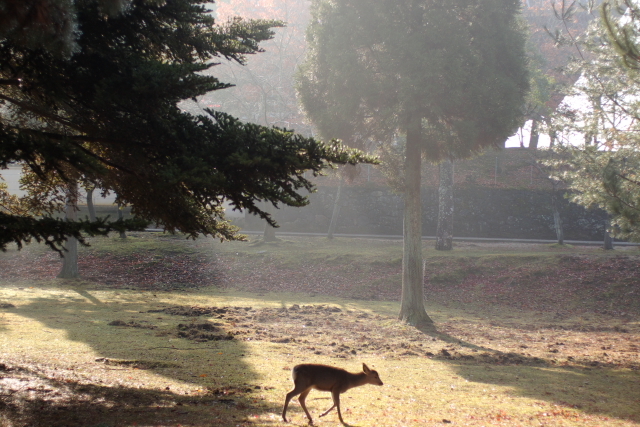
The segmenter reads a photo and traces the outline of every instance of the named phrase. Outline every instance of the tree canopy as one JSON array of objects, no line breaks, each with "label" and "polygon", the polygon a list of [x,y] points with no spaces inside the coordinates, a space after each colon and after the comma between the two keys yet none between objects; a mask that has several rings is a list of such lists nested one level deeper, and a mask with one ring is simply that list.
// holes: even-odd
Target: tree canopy
[{"label": "tree canopy", "polygon": [[[64,182],[79,178],[116,193],[119,202],[130,205],[138,218],[159,223],[170,231],[181,231],[193,237],[202,234],[234,239],[236,230],[224,220],[222,204],[226,202],[273,222],[257,203],[263,201],[300,207],[308,202],[300,190],[312,190],[313,184],[303,175],[307,169],[317,175],[329,162],[352,163],[372,160],[335,142],[326,144],[281,128],[271,128],[243,122],[227,114],[209,109],[196,116],[178,109],[178,102],[230,86],[203,72],[217,64],[213,59],[222,57],[243,63],[245,55],[259,52],[259,43],[272,37],[277,21],[235,19],[217,26],[202,0],[132,1],[128,2],[81,0],[60,3],[70,15],[61,20],[74,28],[71,36],[56,33],[58,18],[47,15],[48,7],[35,16],[49,18],[53,25],[26,18],[0,20],[0,169],[15,161],[24,164],[45,182],[54,176]],[[97,233],[109,231],[115,224],[58,221],[49,217],[38,218],[11,211],[10,204],[0,211],[0,249],[12,241],[20,244],[34,237],[56,248],[69,235],[81,237],[81,231]],[[52,30],[50,37],[71,48],[63,49],[54,43],[38,43],[39,36]],[[4,0],[0,6],[19,15],[21,2]]]},{"label": "tree canopy", "polygon": [[[520,2],[499,0],[486,2],[460,1],[412,1],[405,4],[381,0],[376,1],[343,0],[314,2],[310,32],[311,55],[315,55],[316,70],[328,70],[333,75],[321,78],[334,83],[344,95],[342,105],[354,105],[363,112],[359,116],[372,125],[396,130],[405,128],[408,114],[426,119],[425,131],[430,138],[423,138],[423,147],[430,159],[435,160],[445,157],[466,157],[488,146],[496,146],[516,128],[520,115],[512,112],[519,109],[528,85],[525,67],[524,36],[515,19]],[[316,98],[327,98],[323,92],[309,95]]]}]

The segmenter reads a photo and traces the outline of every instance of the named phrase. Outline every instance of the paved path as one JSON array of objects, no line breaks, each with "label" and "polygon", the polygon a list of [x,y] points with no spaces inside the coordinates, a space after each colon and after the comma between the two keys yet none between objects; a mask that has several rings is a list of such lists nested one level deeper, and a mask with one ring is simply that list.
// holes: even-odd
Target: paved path
[{"label": "paved path", "polygon": [[[464,237],[453,237],[453,241],[479,242],[486,243],[522,243],[545,244],[552,244],[557,243],[557,240],[531,239],[486,238]],[[353,238],[376,239],[403,240],[403,236],[399,235],[380,235],[358,234],[338,234],[334,233],[335,237]],[[276,231],[276,234],[282,236],[303,236],[326,237],[327,233],[316,233],[286,232]],[[575,245],[602,246],[604,241],[587,241],[565,240],[565,244]],[[640,243],[619,242],[615,241],[613,246],[640,246]],[[250,235],[262,235],[264,231],[245,230],[241,230],[240,233]],[[422,240],[435,240],[436,236],[422,236]],[[161,229],[148,229],[145,231],[150,231],[161,232]]]}]

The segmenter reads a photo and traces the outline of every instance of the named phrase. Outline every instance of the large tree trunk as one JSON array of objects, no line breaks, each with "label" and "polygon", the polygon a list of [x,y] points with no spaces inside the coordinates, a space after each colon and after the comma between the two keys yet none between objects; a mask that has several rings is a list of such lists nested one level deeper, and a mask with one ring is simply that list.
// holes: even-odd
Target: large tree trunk
[{"label": "large tree trunk", "polygon": [[[71,279],[79,277],[78,262],[78,240],[74,237],[69,237],[64,245],[63,267],[57,277],[65,279]],[[67,193],[67,197],[65,209],[65,216],[68,221],[73,221],[77,220],[78,186],[76,182],[68,183]]]},{"label": "large tree trunk", "polygon": [[428,316],[424,307],[423,284],[422,242],[421,199],[420,189],[421,185],[421,121],[416,117],[408,121],[405,166],[404,218],[403,229],[403,262],[402,285],[401,307],[398,319],[408,324],[421,327],[433,327],[433,320]]},{"label": "large tree trunk", "polygon": [[439,203],[438,218],[435,249],[444,251],[452,250],[453,230],[453,223],[454,201],[453,195],[454,177],[454,172],[453,161],[448,159],[439,164]]},{"label": "large tree trunk", "polygon": [[340,179],[334,204],[334,207],[328,231],[327,238],[332,239],[336,228],[341,206],[342,191],[344,179],[344,177],[341,170],[340,175]]}]

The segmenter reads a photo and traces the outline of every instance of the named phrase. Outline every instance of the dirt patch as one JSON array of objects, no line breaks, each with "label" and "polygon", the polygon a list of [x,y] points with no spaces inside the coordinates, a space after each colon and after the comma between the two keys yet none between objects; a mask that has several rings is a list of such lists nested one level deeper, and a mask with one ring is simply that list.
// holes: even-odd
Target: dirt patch
[{"label": "dirt patch", "polygon": [[106,365],[113,366],[121,366],[128,367],[136,369],[158,369],[172,367],[176,365],[168,363],[155,361],[135,360],[126,360],[106,358],[97,358],[94,362],[103,363]]},{"label": "dirt patch", "polygon": [[143,329],[156,329],[156,326],[149,324],[143,324],[138,322],[132,321],[115,320],[108,323],[109,326],[114,326],[127,327]]},{"label": "dirt patch", "polygon": [[185,338],[199,342],[229,340],[235,339],[233,333],[225,333],[223,329],[219,328],[218,325],[223,326],[220,324],[198,323],[196,324],[179,324],[177,327],[178,330],[177,337],[181,338]]},{"label": "dirt patch", "polygon": [[522,325],[509,335],[501,325],[453,321],[438,325],[438,332],[426,333],[399,323],[393,318],[358,310],[348,310],[326,304],[304,305],[294,304],[288,307],[270,308],[232,307],[189,307],[173,306],[151,311],[182,316],[211,318],[210,322],[196,322],[178,325],[175,336],[198,341],[230,339],[285,344],[299,354],[323,355],[343,359],[356,359],[364,355],[399,359],[413,356],[504,365],[607,367],[640,369],[640,347],[636,344],[640,336],[640,329],[633,325],[626,328],[608,328],[598,332],[595,327],[578,330],[569,327]]}]

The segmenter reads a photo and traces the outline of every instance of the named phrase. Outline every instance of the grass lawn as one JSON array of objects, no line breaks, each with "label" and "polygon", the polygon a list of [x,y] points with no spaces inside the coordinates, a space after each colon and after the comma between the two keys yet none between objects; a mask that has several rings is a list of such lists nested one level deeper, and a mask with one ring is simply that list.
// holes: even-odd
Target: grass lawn
[{"label": "grass lawn", "polygon": [[[360,372],[363,362],[378,371],[385,385],[356,388],[341,396],[344,421],[355,426],[640,426],[640,253],[634,248],[605,252],[596,248],[493,244],[458,244],[451,253],[435,252],[430,241],[424,244],[426,309],[438,326],[438,333],[425,333],[397,322],[402,249],[400,241],[290,237],[274,244],[199,240],[142,232],[125,238],[94,238],[90,247],[80,249],[81,280],[65,281],[54,278],[60,267],[59,255],[34,245],[0,254],[0,427],[33,426],[307,426],[307,419],[295,398],[288,407],[289,424],[280,420],[284,396],[292,387],[291,368],[298,363],[325,363]],[[340,425],[335,411],[320,419],[318,415],[331,406],[330,394],[312,391],[306,402],[316,425]]]}]

